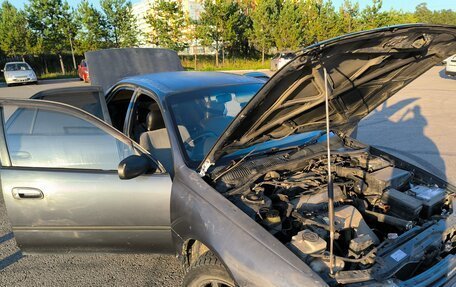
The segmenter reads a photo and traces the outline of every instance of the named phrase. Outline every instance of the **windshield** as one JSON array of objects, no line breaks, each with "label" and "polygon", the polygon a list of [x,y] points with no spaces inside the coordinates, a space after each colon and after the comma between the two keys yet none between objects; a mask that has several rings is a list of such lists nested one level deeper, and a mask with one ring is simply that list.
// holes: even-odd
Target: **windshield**
[{"label": "windshield", "polygon": [[168,105],[175,124],[179,133],[181,142],[183,146],[190,164],[196,166],[202,161],[220,136],[234,118],[261,87],[261,84],[246,84],[204,89],[175,95],[168,98]]},{"label": "windshield", "polygon": [[31,69],[27,63],[15,63],[11,64],[7,64],[5,68],[6,71],[24,71],[29,70]]}]

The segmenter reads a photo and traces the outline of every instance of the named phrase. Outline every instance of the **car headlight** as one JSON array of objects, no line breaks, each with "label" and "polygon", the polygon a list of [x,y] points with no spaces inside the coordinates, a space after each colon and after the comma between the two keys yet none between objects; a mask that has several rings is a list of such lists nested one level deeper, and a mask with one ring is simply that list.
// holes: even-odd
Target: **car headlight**
[{"label": "car headlight", "polygon": [[34,73],[31,73],[27,76],[30,78],[35,78],[36,77]]}]

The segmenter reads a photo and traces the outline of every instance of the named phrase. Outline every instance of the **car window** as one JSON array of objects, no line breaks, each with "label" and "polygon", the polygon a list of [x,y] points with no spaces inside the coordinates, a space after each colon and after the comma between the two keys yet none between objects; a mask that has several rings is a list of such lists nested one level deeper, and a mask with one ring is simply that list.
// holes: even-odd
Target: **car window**
[{"label": "car window", "polygon": [[18,167],[55,168],[91,169],[100,170],[116,170],[120,161],[130,155],[135,154],[133,147],[117,139],[103,130],[87,121],[68,114],[44,109],[26,108],[18,108],[11,106],[5,106],[5,136],[12,165]]},{"label": "car window", "polygon": [[216,141],[231,122],[256,93],[263,84],[246,84],[204,89],[177,94],[170,97],[168,102],[173,119],[180,136],[181,142],[186,152],[190,165],[197,165],[205,156]]},{"label": "car window", "polygon": [[39,94],[33,98],[63,103],[79,108],[101,119],[104,119],[103,111],[100,96],[100,92],[95,90],[93,91],[83,91],[76,90],[72,91],[67,91],[63,93]]},{"label": "car window", "polygon": [[8,71],[24,71],[29,70],[31,69],[29,65],[26,63],[16,63],[12,64],[8,64],[5,66],[5,70]]},{"label": "car window", "polygon": [[110,98],[107,106],[113,127],[114,127],[120,131],[123,131],[126,116],[129,105],[134,93],[134,90],[130,89],[121,88],[115,91],[113,95]]}]

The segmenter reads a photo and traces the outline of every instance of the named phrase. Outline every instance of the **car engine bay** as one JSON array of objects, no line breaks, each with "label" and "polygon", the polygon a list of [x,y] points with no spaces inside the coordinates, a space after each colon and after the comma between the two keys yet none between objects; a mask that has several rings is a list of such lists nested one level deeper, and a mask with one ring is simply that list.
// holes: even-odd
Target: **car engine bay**
[{"label": "car engine bay", "polygon": [[427,173],[408,164],[372,153],[370,147],[352,148],[338,142],[331,156],[335,214],[334,273],[330,275],[329,260],[329,225],[327,179],[327,158],[323,144],[316,144],[288,153],[282,153],[230,164],[212,169],[209,180],[214,187],[250,217],[262,226],[307,264],[331,286],[363,286],[388,282],[406,286],[422,286],[432,276],[446,276],[448,270],[456,270],[455,237],[456,217],[453,213],[456,203],[453,190],[433,178]]}]

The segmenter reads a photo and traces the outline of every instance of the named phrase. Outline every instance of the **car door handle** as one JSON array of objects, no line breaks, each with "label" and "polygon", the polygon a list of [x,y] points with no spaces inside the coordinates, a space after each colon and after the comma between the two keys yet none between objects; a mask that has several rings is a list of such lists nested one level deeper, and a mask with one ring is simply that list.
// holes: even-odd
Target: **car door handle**
[{"label": "car door handle", "polygon": [[18,199],[40,199],[44,197],[43,192],[40,190],[36,188],[22,187],[16,187],[12,189],[12,192],[13,198]]}]

